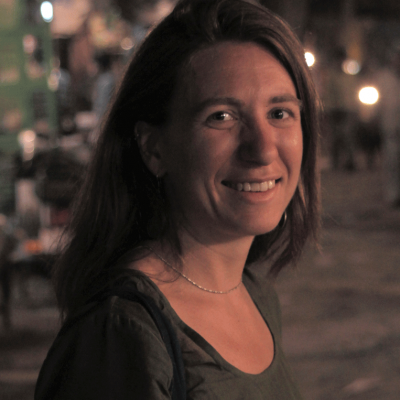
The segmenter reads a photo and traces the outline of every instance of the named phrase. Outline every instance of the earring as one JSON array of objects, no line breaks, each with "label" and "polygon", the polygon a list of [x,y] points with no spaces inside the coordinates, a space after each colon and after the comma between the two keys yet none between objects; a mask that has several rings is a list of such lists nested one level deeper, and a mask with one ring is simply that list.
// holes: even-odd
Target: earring
[{"label": "earring", "polygon": [[139,131],[138,124],[140,123],[136,123],[134,127],[134,140],[139,141],[140,136]]},{"label": "earring", "polygon": [[162,178],[157,174],[156,173],[157,188],[157,192],[160,198],[163,198],[162,193],[162,184],[161,180]]},{"label": "earring", "polygon": [[147,226],[147,233],[150,238],[154,239],[158,239],[164,230],[166,225],[166,221],[165,200],[164,198],[161,177],[156,173],[155,176],[157,184],[153,186],[153,195],[154,197],[151,202],[151,206],[153,210],[153,215],[148,219]]},{"label": "earring", "polygon": [[285,210],[281,218],[281,219],[278,224],[279,229],[282,230],[285,228],[287,221],[287,211]]}]

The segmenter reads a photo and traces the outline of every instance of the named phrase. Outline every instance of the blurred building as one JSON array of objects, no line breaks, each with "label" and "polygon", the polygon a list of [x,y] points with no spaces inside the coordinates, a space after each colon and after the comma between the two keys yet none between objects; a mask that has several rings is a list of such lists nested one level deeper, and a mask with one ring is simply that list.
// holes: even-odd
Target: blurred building
[{"label": "blurred building", "polygon": [[[52,229],[56,230],[68,221],[68,206],[80,182],[76,173],[89,160],[91,143],[87,143],[105,113],[123,63],[127,61],[133,49],[143,38],[149,28],[172,10],[175,0],[134,1],[126,2],[107,0],[54,0],[50,2],[41,0],[0,0],[0,214],[13,215],[17,226],[23,228],[29,238],[39,238]],[[105,73],[99,60],[112,59],[112,67]],[[107,91],[103,90],[105,74],[108,78]]]},{"label": "blurred building", "polygon": [[[29,164],[38,153],[49,151],[67,141],[66,135],[79,136],[82,144],[95,131],[107,107],[103,104],[100,112],[95,113],[96,93],[100,93],[99,65],[96,60],[117,56],[121,67],[149,29],[171,11],[177,0],[54,0],[50,3],[42,0],[0,0],[0,212],[8,214],[25,202],[32,209],[30,195],[15,195],[28,190],[26,184],[22,190],[15,182],[14,158]],[[288,21],[303,42],[305,50],[314,53],[315,63],[311,69],[326,109],[338,108],[338,101],[342,110],[357,114],[359,128],[346,129],[345,135],[355,134],[356,145],[368,147],[374,140],[368,139],[380,134],[378,124],[373,125],[379,112],[379,105],[363,105],[358,100],[358,91],[363,85],[378,86],[375,76],[376,66],[384,64],[385,54],[400,46],[400,3],[395,0],[340,0],[333,2],[322,0],[259,0]],[[323,132],[325,154],[329,156],[334,128],[327,125]],[[38,176],[34,172],[30,177],[31,192],[35,192]],[[340,86],[344,86],[345,99],[341,101],[335,94]],[[52,16],[48,15],[41,10],[44,3],[52,7]],[[78,143],[71,151],[82,155],[82,146]],[[333,73],[333,65],[338,65],[338,49],[342,52],[343,58]]]},{"label": "blurred building", "polygon": [[[48,22],[46,22],[40,10],[41,3],[34,0],[0,0],[0,146],[0,212],[10,213],[13,209],[14,200],[12,156],[21,149],[20,141],[25,147],[25,157],[33,156],[33,142],[26,143],[20,133],[24,131],[33,131],[40,135],[49,137],[55,133],[56,121],[56,112],[54,92],[51,83],[52,57],[52,41]],[[24,139],[33,140],[32,135],[26,134]],[[28,155],[29,150],[32,154]]]}]

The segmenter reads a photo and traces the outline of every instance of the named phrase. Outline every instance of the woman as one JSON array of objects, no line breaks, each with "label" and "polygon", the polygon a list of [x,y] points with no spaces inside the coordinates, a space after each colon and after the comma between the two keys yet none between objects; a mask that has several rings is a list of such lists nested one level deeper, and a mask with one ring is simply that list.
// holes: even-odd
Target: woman
[{"label": "woman", "polygon": [[71,240],[64,252],[55,273],[56,289],[60,306],[69,323],[51,349],[38,381],[36,398],[71,399],[168,399],[173,376],[171,359],[153,321],[142,305],[122,298],[99,296],[117,281],[126,281],[154,301],[171,323],[181,345],[188,399],[300,399],[281,350],[279,308],[277,298],[270,281],[285,266],[298,258],[307,238],[315,235],[318,223],[316,165],[317,139],[317,99],[299,42],[284,22],[260,6],[243,0],[181,0],[171,14],[152,31],[131,62],[106,121],[86,183],[77,204],[69,232]]}]

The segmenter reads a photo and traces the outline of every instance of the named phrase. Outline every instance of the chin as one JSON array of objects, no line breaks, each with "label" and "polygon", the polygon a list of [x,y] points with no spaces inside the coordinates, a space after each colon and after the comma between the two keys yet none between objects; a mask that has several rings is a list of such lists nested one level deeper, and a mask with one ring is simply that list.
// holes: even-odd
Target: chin
[{"label": "chin", "polygon": [[278,224],[277,224],[270,227],[263,229],[255,230],[254,232],[254,236],[259,236],[270,233],[271,232],[277,228]]},{"label": "chin", "polygon": [[268,221],[268,223],[263,224],[259,224],[261,223],[244,226],[242,226],[240,230],[247,236],[258,236],[266,234],[271,232],[275,229],[276,229],[280,221],[280,219],[276,220],[278,221]]}]

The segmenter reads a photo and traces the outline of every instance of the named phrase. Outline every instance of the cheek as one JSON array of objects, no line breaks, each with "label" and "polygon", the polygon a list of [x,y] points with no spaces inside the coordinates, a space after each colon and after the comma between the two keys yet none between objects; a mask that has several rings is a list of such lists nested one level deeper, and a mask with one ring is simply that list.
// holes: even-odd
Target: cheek
[{"label": "cheek", "polygon": [[299,134],[297,140],[294,142],[293,147],[293,151],[295,154],[296,159],[299,170],[300,170],[302,162],[303,154],[303,138],[302,134]]},{"label": "cheek", "polygon": [[303,136],[301,130],[299,131],[295,130],[291,135],[286,136],[282,142],[282,157],[285,161],[286,166],[290,170],[292,174],[300,174],[301,165],[302,161],[303,153]]},{"label": "cheek", "polygon": [[185,132],[181,126],[173,126],[163,135],[162,146],[162,155],[163,164],[168,174],[173,174],[187,168],[190,163],[191,150],[190,142],[187,135],[180,132]]},{"label": "cheek", "polygon": [[204,179],[203,177],[209,169],[209,155],[204,151],[204,147],[200,145],[194,140],[189,140],[188,136],[184,137],[174,138],[174,140],[170,140],[167,149],[168,154],[165,159],[166,175],[168,176],[168,180],[177,191],[193,191],[193,187],[200,181]]},{"label": "cheek", "polygon": [[201,132],[191,133],[190,140],[186,140],[178,146],[180,147],[178,154],[176,152],[175,161],[178,167],[181,162],[181,168],[186,169],[181,173],[194,173],[199,177],[201,176],[210,178],[213,174],[217,173],[221,166],[230,160],[230,156],[234,151],[235,142],[233,143],[232,135],[219,131],[213,134],[202,130]]}]

